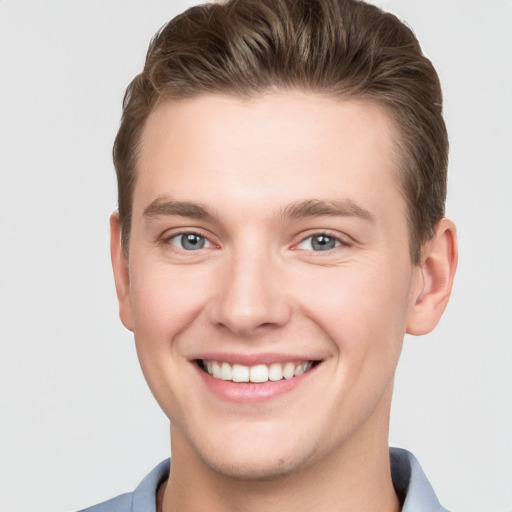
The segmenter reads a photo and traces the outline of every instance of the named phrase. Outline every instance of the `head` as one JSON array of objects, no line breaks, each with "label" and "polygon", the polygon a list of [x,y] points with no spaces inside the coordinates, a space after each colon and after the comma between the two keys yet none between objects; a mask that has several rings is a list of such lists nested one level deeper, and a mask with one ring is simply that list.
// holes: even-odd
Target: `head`
[{"label": "head", "polygon": [[437,77],[410,30],[392,16],[362,2],[335,0],[235,0],[192,8],[163,28],[150,45],[144,71],[130,84],[114,153],[119,184],[119,216],[112,217],[112,251],[122,322],[134,332],[139,358],[149,386],[171,420],[174,463],[194,461],[194,475],[206,468],[239,479],[265,479],[294,473],[305,467],[338,471],[340,460],[362,461],[361,453],[387,452],[387,431],[393,379],[405,332],[423,334],[435,327],[449,296],[456,258],[453,226],[443,216],[447,144]]},{"label": "head", "polygon": [[360,99],[379,104],[395,122],[397,153],[396,170],[407,209],[412,262],[419,263],[422,245],[434,235],[436,225],[444,215],[448,150],[448,139],[442,115],[442,95],[438,77],[431,63],[423,54],[414,33],[393,15],[358,0],[231,0],[191,8],[165,25],[151,42],[143,71],[130,83],[125,96],[122,122],[114,145],[114,161],[118,179],[119,210],[124,250],[129,251],[133,191],[137,180],[137,161],[143,128],[150,113],[162,102],[190,98],[205,94],[226,94],[242,98],[256,97],[270,91],[296,89],[324,94],[340,99]]}]

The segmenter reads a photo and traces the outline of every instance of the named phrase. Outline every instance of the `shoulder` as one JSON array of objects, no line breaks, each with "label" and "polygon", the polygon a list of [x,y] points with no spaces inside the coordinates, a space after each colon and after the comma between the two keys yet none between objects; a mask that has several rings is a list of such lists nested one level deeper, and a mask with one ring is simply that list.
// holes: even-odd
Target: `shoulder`
[{"label": "shoulder", "polygon": [[133,493],[126,493],[104,502],[82,510],[78,512],[130,512],[132,509],[132,503]]},{"label": "shoulder", "polygon": [[112,499],[82,510],[78,512],[156,512],[156,497],[160,484],[169,476],[170,462],[169,458],[155,467],[142,481],[133,492],[120,495]]}]

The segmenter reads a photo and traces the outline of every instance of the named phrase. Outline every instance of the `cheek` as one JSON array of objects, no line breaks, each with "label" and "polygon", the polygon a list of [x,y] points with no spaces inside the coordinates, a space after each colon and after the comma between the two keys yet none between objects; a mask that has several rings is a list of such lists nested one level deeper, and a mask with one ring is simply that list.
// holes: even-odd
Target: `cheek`
[{"label": "cheek", "polygon": [[179,404],[187,392],[183,387],[184,378],[183,374],[184,368],[179,346],[180,334],[192,324],[205,299],[204,292],[197,286],[197,282],[184,272],[154,263],[139,267],[131,279],[131,301],[133,314],[135,343],[140,365],[147,383],[159,405],[170,419],[176,416],[175,412],[184,406]]},{"label": "cheek", "polygon": [[179,342],[181,333],[193,323],[206,299],[204,291],[198,286],[198,282],[179,270],[171,272],[169,268],[160,268],[156,264],[139,269],[138,274],[133,276],[131,283],[131,298],[135,341],[137,353],[143,373],[155,397],[165,412],[169,414],[170,391],[180,387],[180,373],[182,369]]},{"label": "cheek", "polygon": [[158,341],[159,337],[164,333],[172,337],[191,321],[201,304],[205,299],[204,287],[200,286],[201,278],[192,276],[186,272],[180,272],[180,269],[172,269],[158,264],[154,264],[138,270],[140,271],[131,278],[131,298],[134,321],[134,330],[136,334],[150,336],[149,342]]},{"label": "cheek", "polygon": [[353,354],[355,359],[366,358],[384,358],[386,353],[394,360],[399,352],[405,331],[410,282],[407,276],[408,270],[406,265],[401,277],[397,280],[391,267],[379,272],[377,266],[355,265],[351,267],[329,269],[321,279],[318,275],[303,284],[301,292],[301,306],[307,315],[325,331],[333,341],[339,354]]}]

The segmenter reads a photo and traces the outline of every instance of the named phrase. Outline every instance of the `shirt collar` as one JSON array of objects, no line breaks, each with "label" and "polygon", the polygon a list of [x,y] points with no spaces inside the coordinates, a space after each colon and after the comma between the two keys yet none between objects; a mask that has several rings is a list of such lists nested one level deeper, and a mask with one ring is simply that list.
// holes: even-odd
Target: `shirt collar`
[{"label": "shirt collar", "polygon": [[423,471],[418,461],[413,454],[403,449],[397,448],[390,448],[390,454],[391,472],[394,488],[403,504],[401,512],[448,512],[441,505],[433,489]]}]

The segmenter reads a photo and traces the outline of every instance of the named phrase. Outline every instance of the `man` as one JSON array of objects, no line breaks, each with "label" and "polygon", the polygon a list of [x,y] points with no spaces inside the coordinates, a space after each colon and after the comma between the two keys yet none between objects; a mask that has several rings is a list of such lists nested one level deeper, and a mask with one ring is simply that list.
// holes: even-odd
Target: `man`
[{"label": "man", "polygon": [[411,31],[391,15],[356,0],[235,0],[192,8],[166,25],[151,43],[143,72],[132,81],[125,96],[123,117],[113,152],[118,179],[119,211],[111,217],[112,258],[122,323],[133,332],[143,372],[155,397],[170,420],[172,461],[160,464],[135,491],[90,509],[96,511],[266,511],[443,510],[415,458],[406,451],[387,448],[393,378],[405,333],[424,334],[434,329],[448,302],[457,260],[455,226],[444,215],[448,145],[438,78]]}]

